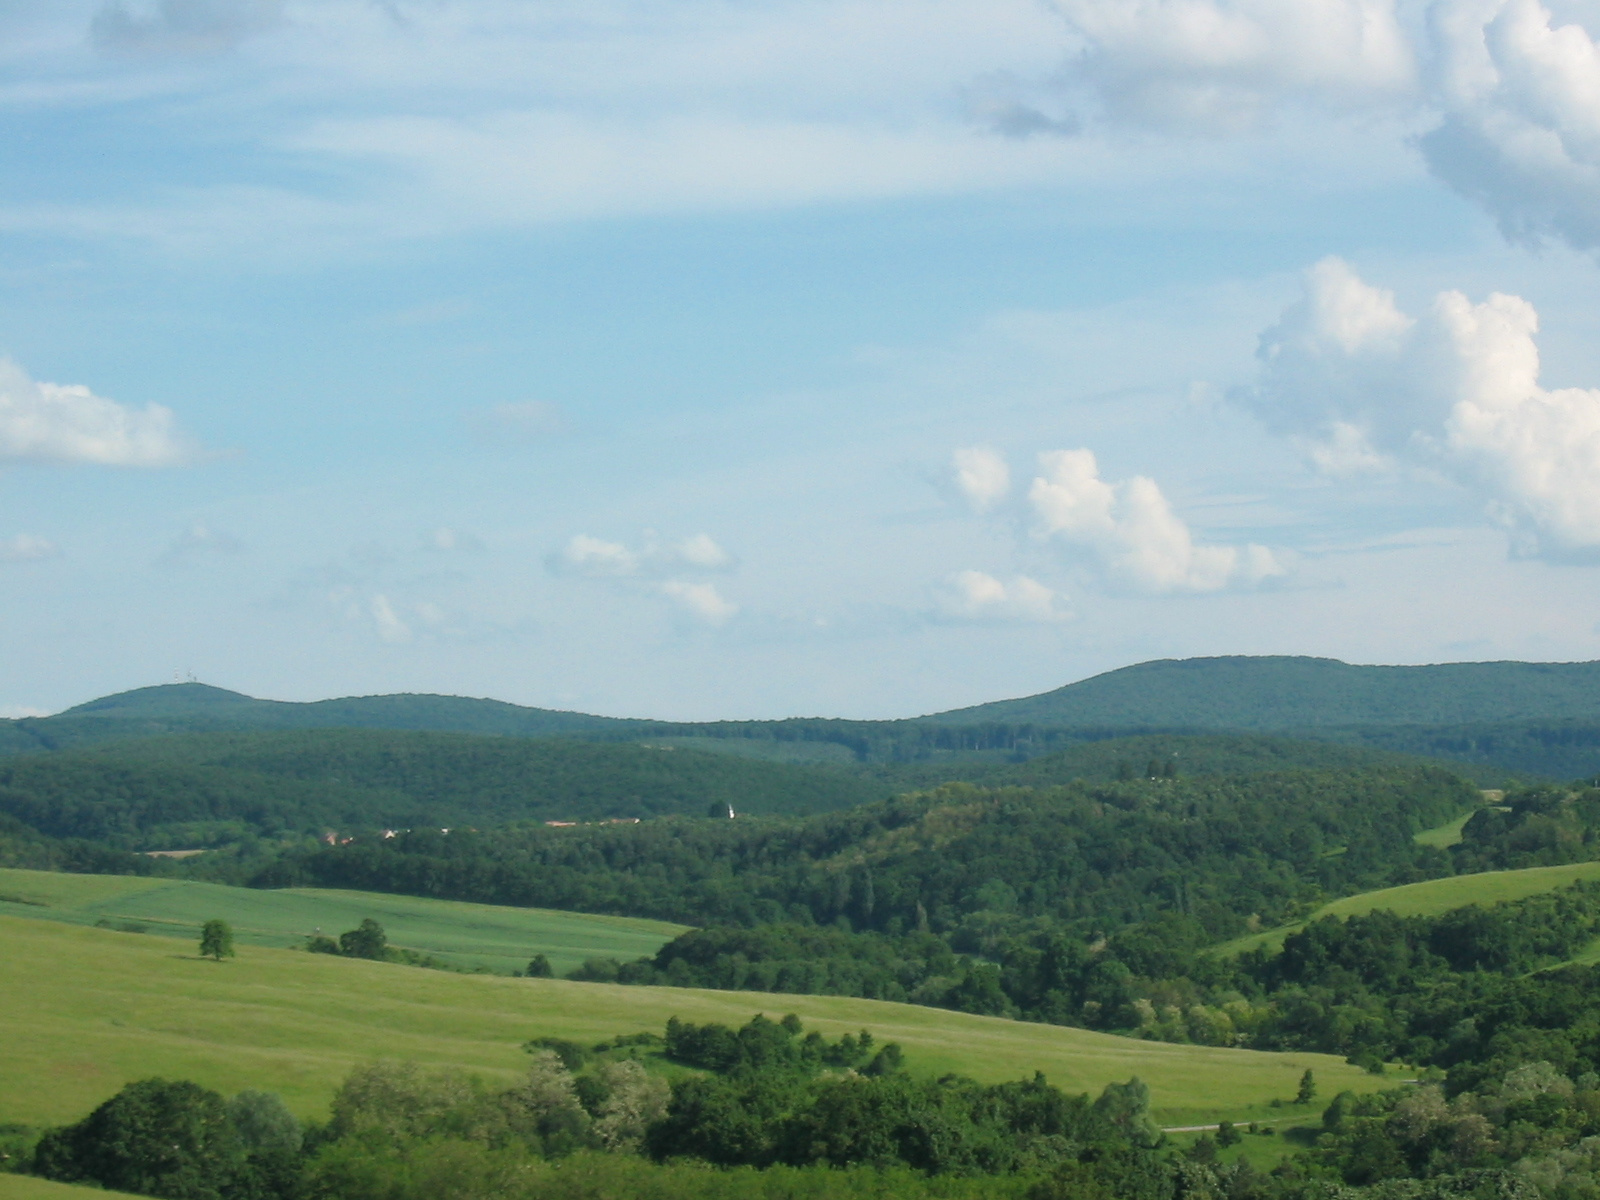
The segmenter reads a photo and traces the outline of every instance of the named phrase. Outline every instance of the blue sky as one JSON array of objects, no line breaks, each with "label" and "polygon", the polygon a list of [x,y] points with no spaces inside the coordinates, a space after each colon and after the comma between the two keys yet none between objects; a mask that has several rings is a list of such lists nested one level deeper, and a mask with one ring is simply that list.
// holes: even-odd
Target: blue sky
[{"label": "blue sky", "polygon": [[1292,652],[1374,662],[1600,658],[1600,4],[1491,0],[775,0],[767,4],[399,0],[61,0],[0,6],[0,627],[0,712],[18,716],[181,675],[284,700],[408,690],[488,695],[528,704],[658,717],[900,716],[1032,692],[1154,656]]}]

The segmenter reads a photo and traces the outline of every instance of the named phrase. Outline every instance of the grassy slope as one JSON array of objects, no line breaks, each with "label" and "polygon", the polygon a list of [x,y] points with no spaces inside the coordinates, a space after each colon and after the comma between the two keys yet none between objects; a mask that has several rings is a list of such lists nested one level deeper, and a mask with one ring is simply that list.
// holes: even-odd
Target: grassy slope
[{"label": "grassy slope", "polygon": [[1106,1083],[1136,1074],[1150,1083],[1158,1118],[1167,1124],[1282,1115],[1267,1102],[1292,1095],[1301,1072],[1313,1067],[1324,1092],[1371,1090],[1385,1083],[1327,1055],[1251,1052],[1144,1042],[1077,1030],[860,999],[631,987],[445,973],[252,946],[222,964],[200,959],[169,940],[49,922],[0,918],[0,1122],[42,1124],[78,1118],[129,1080],[156,1075],[194,1080],[228,1094],[249,1087],[277,1091],[303,1116],[321,1115],[336,1083],[354,1064],[381,1056],[460,1066],[510,1081],[526,1062],[519,1043],[538,1034],[589,1040],[662,1027],[669,1016],[740,1024],[757,1010],[776,1015],[792,1011],[829,1036],[863,1027],[903,1045],[919,1073],[961,1072],[988,1081],[1024,1077],[1039,1069],[1067,1089],[1098,1091]]},{"label": "grassy slope", "polygon": [[1463,814],[1454,820],[1436,828],[1416,833],[1413,840],[1420,844],[1442,849],[1458,844],[1462,840],[1464,826],[1478,810],[1474,809]]},{"label": "grassy slope", "polygon": [[130,1195],[126,1193],[106,1191],[97,1187],[80,1187],[27,1176],[0,1173],[0,1200],[93,1200],[97,1198],[111,1198]]},{"label": "grassy slope", "polygon": [[[1307,919],[1312,921],[1327,916],[1348,917],[1386,909],[1403,916],[1431,916],[1471,904],[1491,905],[1557,889],[1581,880],[1600,880],[1600,861],[1574,864],[1472,874],[1378,890],[1336,900],[1320,908]],[[1303,922],[1228,942],[1218,947],[1216,952],[1230,956],[1261,946],[1277,949],[1289,934],[1305,926]]]},{"label": "grassy slope", "polygon": [[685,927],[648,920],[496,906],[351,891],[308,889],[265,891],[194,882],[118,876],[96,876],[0,869],[0,913],[91,925],[99,919],[139,922],[150,932],[193,940],[206,919],[229,920],[240,943],[277,947],[299,946],[316,928],[331,936],[354,927],[366,916],[379,920],[394,945],[429,953],[455,964],[506,973],[524,968],[534,952],[546,953],[557,972],[565,972],[591,957],[635,958],[652,953]]}]

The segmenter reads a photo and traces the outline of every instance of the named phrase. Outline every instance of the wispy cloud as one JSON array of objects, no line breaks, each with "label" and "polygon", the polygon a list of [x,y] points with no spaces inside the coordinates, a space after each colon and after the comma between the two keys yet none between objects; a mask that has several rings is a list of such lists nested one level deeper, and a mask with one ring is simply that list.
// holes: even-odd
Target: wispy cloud
[{"label": "wispy cloud", "polygon": [[61,552],[54,543],[45,538],[29,534],[18,534],[6,539],[0,539],[0,563],[13,563],[36,562],[59,557]]},{"label": "wispy cloud", "polygon": [[672,574],[683,570],[718,571],[730,569],[737,561],[707,533],[699,533],[675,542],[663,542],[649,534],[638,548],[584,534],[575,534],[560,551],[548,557],[547,564],[553,572],[600,578],[626,578]]},{"label": "wispy cloud", "polygon": [[698,583],[673,580],[661,584],[662,592],[675,601],[687,613],[699,621],[712,626],[719,626],[726,623],[739,613],[739,606],[725,599],[714,584],[707,582]]}]

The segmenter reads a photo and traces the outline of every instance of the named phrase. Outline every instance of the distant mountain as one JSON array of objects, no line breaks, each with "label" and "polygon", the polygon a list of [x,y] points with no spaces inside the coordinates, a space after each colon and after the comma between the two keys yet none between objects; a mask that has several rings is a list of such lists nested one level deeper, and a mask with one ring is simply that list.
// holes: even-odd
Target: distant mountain
[{"label": "distant mountain", "polygon": [[623,730],[640,723],[585,714],[526,707],[495,700],[427,694],[402,694],[344,698],[304,703],[263,700],[197,682],[147,687],[96,699],[53,716],[0,722],[0,752],[33,749],[56,749],[119,738],[184,733],[354,728],[469,733],[518,737],[591,734]]},{"label": "distant mountain", "polygon": [[1026,724],[1058,728],[1307,731],[1339,727],[1466,725],[1509,721],[1600,719],[1600,662],[1568,663],[1485,662],[1411,666],[1359,666],[1320,657],[1233,656],[1148,662],[1112,671],[1035,696],[994,702],[931,715],[921,720],[947,725]]},{"label": "distant mountain", "polygon": [[[147,687],[98,699],[50,717],[0,721],[0,754],[77,748],[110,741],[174,734],[285,731],[339,728],[610,741],[643,741],[797,764],[927,764],[935,776],[942,762],[1005,764],[1127,735],[1225,732],[1288,735],[1553,778],[1600,775],[1600,663],[1497,662],[1406,666],[1360,666],[1322,658],[1237,656],[1148,662],[1102,674],[1046,693],[908,719],[869,721],[818,718],[690,723],[623,719],[521,706],[487,699],[421,694],[351,697],[307,703],[262,700],[198,683]],[[1131,747],[1072,760],[1090,777],[1144,753]],[[1306,765],[1322,756],[1290,752]]]}]

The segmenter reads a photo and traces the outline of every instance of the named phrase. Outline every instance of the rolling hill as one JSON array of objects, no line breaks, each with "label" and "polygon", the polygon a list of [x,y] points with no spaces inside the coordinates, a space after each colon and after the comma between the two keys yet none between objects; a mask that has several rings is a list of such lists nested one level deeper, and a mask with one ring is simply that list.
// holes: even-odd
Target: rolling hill
[{"label": "rolling hill", "polygon": [[39,1125],[77,1119],[128,1081],[154,1075],[192,1080],[230,1094],[248,1087],[276,1091],[302,1117],[322,1116],[335,1085],[356,1064],[382,1058],[454,1065],[510,1081],[526,1067],[520,1043],[541,1034],[589,1042],[626,1033],[661,1030],[669,1016],[741,1025],[756,1011],[796,1014],[829,1037],[864,1028],[904,1046],[914,1071],[932,1076],[953,1070],[987,1082],[1021,1078],[1039,1070],[1068,1091],[1098,1091],[1107,1083],[1137,1075],[1151,1086],[1154,1114],[1167,1125],[1277,1115],[1269,1101],[1292,1096],[1301,1071],[1313,1067],[1325,1090],[1374,1091],[1385,1083],[1331,1056],[1181,1046],[871,1000],[607,985],[455,974],[246,945],[236,959],[218,963],[177,952],[169,939],[0,916],[0,960],[6,964],[6,1004],[0,1007],[0,1079],[29,1081],[29,1086],[0,1089],[0,1121]]},{"label": "rolling hill", "polygon": [[1579,881],[1600,880],[1600,862],[1585,862],[1572,864],[1476,873],[1426,881],[1370,891],[1337,899],[1317,909],[1303,921],[1219,944],[1213,952],[1227,957],[1257,948],[1280,949],[1287,935],[1305,927],[1307,923],[1330,916],[1344,918],[1385,910],[1401,916],[1435,916],[1469,905],[1494,905],[1560,889]]},{"label": "rolling hill", "polygon": [[1056,727],[1116,729],[1150,728],[1303,731],[1332,727],[1453,725],[1538,719],[1600,719],[1600,663],[1456,663],[1421,666],[1369,666],[1311,657],[1231,656],[1147,662],[1115,670],[1035,696],[999,701],[935,714],[922,719],[943,724],[1024,723]]},{"label": "rolling hill", "polygon": [[1600,773],[1600,663],[1487,662],[1407,666],[1352,665],[1328,658],[1235,656],[1147,662],[1104,673],[1034,696],[996,701],[919,717],[866,721],[813,718],[689,723],[619,718],[527,707],[486,699],[416,694],[340,698],[307,703],[269,701],[197,683],[147,687],[94,700],[49,717],[0,721],[0,754],[52,750],[171,734],[348,729],[478,734],[506,738],[561,738],[695,747],[732,756],[811,764],[988,762],[998,764],[1136,733],[1193,734],[1222,731],[1291,735],[1556,779]]},{"label": "rolling hill", "polygon": [[879,783],[837,771],[626,743],[483,737],[462,734],[331,729],[286,732],[192,734],[113,743],[84,749],[0,757],[0,813],[53,838],[80,838],[124,849],[147,850],[216,845],[247,835],[266,837],[333,831],[504,824],[519,821],[593,821],[681,814],[704,816],[714,804],[748,813],[801,814],[845,808],[885,797],[890,789]]},{"label": "rolling hill", "polygon": [[313,932],[334,936],[370,917],[383,924],[391,945],[420,953],[461,969],[510,974],[523,969],[535,953],[545,954],[557,974],[564,974],[591,958],[649,955],[686,927],[650,920],[476,904],[331,889],[249,889],[196,881],[0,869],[0,914],[81,925],[103,925],[195,942],[206,919],[227,919],[239,944],[299,949]]}]

